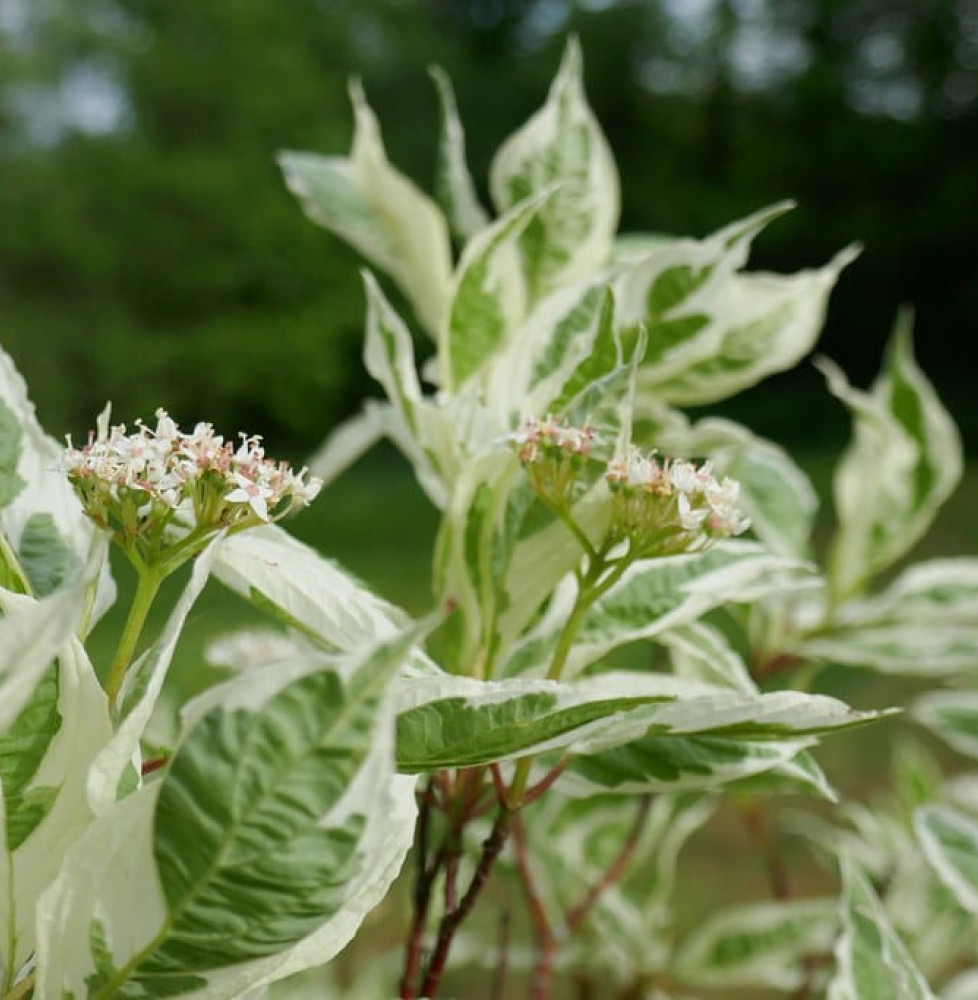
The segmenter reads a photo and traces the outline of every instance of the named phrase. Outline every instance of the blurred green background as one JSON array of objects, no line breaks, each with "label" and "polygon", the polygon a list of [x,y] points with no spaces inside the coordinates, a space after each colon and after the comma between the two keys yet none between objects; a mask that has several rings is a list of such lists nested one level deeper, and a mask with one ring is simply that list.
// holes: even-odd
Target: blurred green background
[{"label": "blurred green background", "polygon": [[[483,185],[492,152],[542,101],[569,31],[583,39],[589,96],[617,154],[622,177],[625,229],[700,235],[779,198],[795,196],[801,207],[761,237],[753,264],[780,271],[819,264],[853,239],[865,243],[866,253],[842,277],[821,346],[864,384],[872,375],[897,306],[916,305],[918,353],[975,449],[978,435],[967,356],[978,325],[978,8],[965,0],[83,0],[0,0],[0,338],[28,379],[45,425],[54,433],[83,433],[108,397],[123,421],[165,405],[184,425],[205,417],[227,433],[241,427],[264,433],[272,453],[301,458],[372,389],[359,361],[363,307],[355,255],[306,221],[283,187],[272,154],[284,147],[345,154],[352,130],[345,85],[350,74],[362,75],[394,161],[427,188],[433,172],[438,109],[425,65],[440,62],[455,81],[475,177]],[[788,444],[817,447],[840,438],[846,422],[809,365],[731,403],[731,412]]]}]

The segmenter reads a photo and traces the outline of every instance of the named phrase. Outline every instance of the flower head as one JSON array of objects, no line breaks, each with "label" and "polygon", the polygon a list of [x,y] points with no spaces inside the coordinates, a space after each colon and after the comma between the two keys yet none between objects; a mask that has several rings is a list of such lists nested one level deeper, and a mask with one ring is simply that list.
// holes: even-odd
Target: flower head
[{"label": "flower head", "polygon": [[165,547],[164,535],[173,527],[202,534],[224,528],[234,530],[277,519],[292,510],[310,503],[322,485],[318,479],[307,479],[306,468],[294,473],[287,463],[266,459],[260,437],[242,435],[238,448],[217,434],[209,423],[198,423],[190,434],[182,432],[165,410],[158,409],[155,429],[137,420],[135,433],[127,433],[126,425],[102,426],[82,448],[74,448],[70,438],[61,464],[91,518],[114,535],[127,551],[135,549],[142,559],[158,557]]},{"label": "flower head", "polygon": [[749,526],[749,521],[738,508],[739,484],[726,477],[719,483],[713,475],[711,462],[699,466],[685,459],[658,459],[654,453],[645,455],[634,447],[608,462],[605,476],[614,498],[613,532],[623,539],[627,539],[641,551],[663,555],[703,549],[714,539],[743,533]]}]

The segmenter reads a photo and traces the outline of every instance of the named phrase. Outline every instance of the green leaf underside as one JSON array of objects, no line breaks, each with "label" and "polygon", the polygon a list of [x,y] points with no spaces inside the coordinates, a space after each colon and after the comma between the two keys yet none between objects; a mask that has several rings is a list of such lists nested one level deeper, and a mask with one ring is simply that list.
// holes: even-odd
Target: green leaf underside
[{"label": "green leaf underside", "polygon": [[36,595],[42,598],[63,584],[76,567],[76,555],[70,544],[63,537],[50,513],[34,513],[26,521],[20,540],[20,561]]},{"label": "green leaf underside", "polygon": [[7,405],[0,398],[0,509],[11,503],[26,485],[16,471],[20,458],[22,433],[19,421]]},{"label": "green leaf underside", "polygon": [[[93,996],[103,1000],[116,996],[159,996],[173,979],[275,953],[302,939],[342,906],[347,885],[358,870],[357,842],[364,823],[361,814],[348,814],[335,826],[321,826],[321,820],[341,798],[368,751],[376,697],[351,698],[333,672],[311,673],[281,690],[257,713],[216,707],[205,716],[177,752],[161,789],[154,818],[154,855],[168,911],[163,927],[154,939]],[[123,980],[146,993],[116,993]]]},{"label": "green leaf underside", "polygon": [[58,792],[56,787],[29,787],[52,741],[61,727],[62,720],[58,710],[59,686],[59,668],[53,665],[36,688],[12,726],[0,735],[0,776],[6,814],[6,849],[12,853],[31,835],[47,814]]},{"label": "green leaf underside", "polygon": [[545,692],[531,692],[493,704],[471,706],[464,697],[452,697],[425,704],[400,713],[397,720],[397,760],[399,770],[407,773],[488,763],[532,748],[601,718],[661,699],[626,697],[586,703],[556,710],[557,695]]},{"label": "green leaf underside", "polygon": [[751,742],[712,736],[698,737],[661,736],[651,732],[647,737],[595,754],[576,757],[571,761],[568,770],[584,779],[596,789],[612,792],[621,789],[628,791],[640,786],[666,786],[701,787],[733,781],[747,774],[773,766],[785,759],[786,753],[776,744]]}]

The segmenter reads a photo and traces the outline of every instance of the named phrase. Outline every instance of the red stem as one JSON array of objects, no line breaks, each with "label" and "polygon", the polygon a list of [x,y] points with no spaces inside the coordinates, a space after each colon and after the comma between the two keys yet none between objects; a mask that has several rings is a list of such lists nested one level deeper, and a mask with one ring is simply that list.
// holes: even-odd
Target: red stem
[{"label": "red stem", "polygon": [[501,807],[489,835],[484,843],[481,855],[470,883],[456,908],[445,915],[440,922],[435,947],[430,958],[420,992],[421,997],[434,998],[444,973],[448,955],[456,931],[471,912],[488,879],[494,864],[507,840],[515,813],[507,807]]},{"label": "red stem", "polygon": [[420,798],[416,843],[417,871],[413,902],[413,915],[406,948],[404,968],[400,984],[399,1000],[414,1000],[415,994],[413,984],[420,973],[421,959],[425,927],[433,884],[444,857],[440,850],[429,867],[428,860],[428,841],[431,808],[435,804],[434,779],[430,779]]}]

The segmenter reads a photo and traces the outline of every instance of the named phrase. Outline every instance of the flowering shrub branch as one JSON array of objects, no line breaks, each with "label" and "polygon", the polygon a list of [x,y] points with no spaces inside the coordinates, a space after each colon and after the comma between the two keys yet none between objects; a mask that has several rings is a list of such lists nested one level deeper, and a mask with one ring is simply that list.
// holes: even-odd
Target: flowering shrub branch
[{"label": "flowering shrub branch", "polygon": [[[523,971],[518,948],[500,947],[497,983],[525,974],[532,1000],[554,996],[564,975],[592,994],[623,1000],[737,986],[803,996],[824,988],[830,1000],[878,1000],[878,989],[922,999],[972,997],[978,974],[973,932],[978,906],[978,811],[968,779],[948,779],[920,748],[896,753],[897,803],[856,803],[806,814],[793,832],[839,876],[837,899],[786,893],[778,796],[839,798],[812,752],[824,737],[886,717],[804,689],[826,663],[951,684],[916,703],[911,718],[973,760],[978,726],[978,562],[932,559],[879,583],[926,530],[961,474],[957,431],[914,359],[908,324],[901,320],[877,383],[863,393],[827,362],[828,387],[854,415],[853,444],[836,471],[837,530],[823,571],[811,543],[817,496],[785,451],[726,419],[689,420],[681,408],[714,403],[800,361],[814,346],[832,286],[854,252],[793,276],[744,272],[752,240],[790,205],[774,205],[700,240],[616,234],[620,196],[615,162],[584,95],[581,53],[571,40],[544,107],[500,147],[489,176],[493,212],[479,204],[465,164],[463,132],[447,77],[435,74],[442,106],[440,207],[391,165],[362,87],[351,88],[356,125],[350,157],[283,153],[285,180],[311,219],[345,238],[402,290],[434,355],[419,366],[412,333],[369,272],[364,362],[387,396],[332,434],[307,471],[269,460],[257,436],[227,442],[206,422],[185,433],[160,409],[154,426],[110,427],[107,411],[83,448],[63,447],[43,433],[15,366],[0,350],[0,1000],[171,996],[189,1000],[332,995],[328,967],[312,985],[289,978],[331,961],[384,898],[413,846],[413,890],[403,946],[364,967],[346,1000],[442,996],[452,967],[485,955],[475,918],[490,880],[512,880],[526,899],[537,950]],[[416,623],[278,525],[380,436],[401,448],[442,518],[433,557],[433,613]],[[774,881],[773,898],[707,913],[689,933],[673,926],[679,853],[727,793],[735,797]],[[212,576],[249,602],[256,626],[207,647],[227,678],[181,706],[177,731],[163,744],[147,738],[187,616]],[[84,644],[116,593],[106,553],[111,538],[137,572],[136,593],[103,687]],[[184,566],[189,576],[158,637],[136,659],[141,633],[162,581]],[[617,667],[612,655],[629,647],[645,650],[641,666]]]}]

